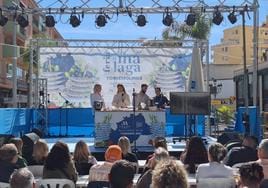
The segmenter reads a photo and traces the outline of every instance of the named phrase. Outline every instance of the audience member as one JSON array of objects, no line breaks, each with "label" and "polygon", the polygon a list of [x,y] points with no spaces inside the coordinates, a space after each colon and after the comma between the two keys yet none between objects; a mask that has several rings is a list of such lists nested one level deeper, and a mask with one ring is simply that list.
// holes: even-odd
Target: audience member
[{"label": "audience member", "polygon": [[108,174],[109,174],[111,169],[114,162],[122,159],[122,153],[121,148],[117,145],[112,145],[108,147],[105,153],[105,162],[102,164],[96,164],[91,167],[89,173],[89,182],[100,181],[104,181],[108,182],[109,181]]},{"label": "audience member", "polygon": [[189,173],[195,173],[196,169],[196,165],[209,162],[208,161],[208,159],[207,150],[204,143],[203,142],[202,138],[196,136],[192,136],[194,137],[191,137],[186,146],[185,151],[181,154],[180,159],[183,163],[184,164],[186,169],[188,172]]},{"label": "audience member", "polygon": [[149,188],[152,181],[152,172],[156,165],[158,163],[163,160],[169,160],[169,155],[168,151],[165,148],[159,147],[156,150],[155,148],[155,152],[153,156],[149,161],[143,173],[140,177],[137,183],[136,187],[139,188]]},{"label": "audience member", "polygon": [[97,164],[97,161],[95,157],[91,155],[89,148],[85,142],[81,140],[80,141],[76,143],[75,149],[73,155],[73,161],[74,159],[76,169],[79,175],[85,175],[89,174],[89,169],[95,164]]},{"label": "audience member", "polygon": [[226,158],[224,160],[224,164],[225,164],[232,167],[234,164],[247,162],[252,161],[254,161],[258,159],[257,155],[257,151],[258,141],[256,137],[252,136],[247,136],[243,139],[242,146],[243,147],[235,147],[230,150],[227,154]]},{"label": "audience member", "polygon": [[216,143],[211,145],[210,146],[208,152],[208,157],[209,163],[204,164],[200,164],[197,169],[196,176],[197,181],[201,178],[211,178],[215,177],[232,178],[233,176],[233,169],[230,167],[226,166],[222,163],[221,162],[224,158],[227,152],[225,148],[222,144],[218,143]]},{"label": "audience member", "polygon": [[116,161],[112,166],[109,176],[110,188],[132,188],[135,171],[132,165],[128,161],[122,160],[118,160],[120,161]]},{"label": "audience member", "polygon": [[54,144],[54,145],[48,155],[45,162],[43,173],[43,179],[56,178],[69,179],[75,182],[77,181],[77,173],[74,165],[71,159],[71,158],[68,146],[64,143],[59,141]]},{"label": "audience member", "polygon": [[264,177],[263,170],[261,166],[257,163],[248,163],[243,165],[239,168],[240,178],[240,183],[241,183],[240,187],[253,188],[258,188],[260,184]]},{"label": "audience member", "polygon": [[33,149],[33,159],[30,163],[29,161],[29,165],[44,165],[46,159],[48,155],[48,146],[45,140],[44,139],[40,139],[34,144]]},{"label": "audience member", "polygon": [[268,179],[268,139],[263,139],[259,145],[258,154],[258,158],[257,163],[258,163],[263,167],[264,179]]},{"label": "audience member", "polygon": [[[168,152],[167,147],[167,142],[165,138],[165,137],[158,136],[156,137],[152,140],[149,141],[149,144],[152,144],[155,149],[158,149],[156,148],[161,147],[167,150]],[[153,157],[154,153],[150,155],[149,155],[146,160],[146,164],[147,164],[150,158]]]},{"label": "audience member", "polygon": [[33,174],[26,168],[20,168],[22,169],[15,170],[12,174],[10,180],[10,188],[33,188],[37,187],[35,183],[35,180]]},{"label": "audience member", "polygon": [[137,156],[133,153],[131,153],[130,141],[129,141],[128,137],[124,136],[123,136],[119,138],[118,144],[122,151],[122,159],[127,160],[127,161],[137,163],[138,161]]},{"label": "audience member", "polygon": [[175,161],[175,160],[164,160],[160,162],[159,162],[156,166],[152,173],[152,186],[150,187],[157,188],[188,188],[187,174],[185,170],[184,169],[183,164],[179,164],[181,163]]},{"label": "audience member", "polygon": [[4,144],[0,149],[0,182],[4,182],[8,183],[11,175],[15,169],[19,169],[18,168],[16,164],[16,163],[18,159],[18,151],[15,145],[13,144]]},{"label": "audience member", "polygon": [[18,159],[16,163],[16,164],[18,168],[22,168],[27,166],[27,162],[22,156],[22,152],[23,142],[21,138],[15,137],[17,138],[13,137],[15,138],[11,138],[9,141],[9,143],[11,143],[15,145],[18,151]]}]

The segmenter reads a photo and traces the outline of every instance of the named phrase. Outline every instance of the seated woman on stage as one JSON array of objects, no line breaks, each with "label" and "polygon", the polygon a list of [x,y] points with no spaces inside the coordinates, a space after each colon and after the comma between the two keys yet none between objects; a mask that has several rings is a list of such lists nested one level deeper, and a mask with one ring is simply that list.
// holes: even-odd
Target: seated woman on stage
[{"label": "seated woman on stage", "polygon": [[99,84],[95,84],[94,86],[93,93],[91,93],[90,97],[91,101],[91,105],[93,109],[97,108],[95,106],[95,102],[101,102],[102,104],[102,109],[106,108],[105,107],[105,105],[103,97],[101,94],[102,86]]},{"label": "seated woman on stage", "polygon": [[124,84],[118,84],[117,87],[117,92],[114,96],[113,98],[112,105],[117,108],[125,108],[130,105],[130,98],[128,94],[127,94],[123,85]]}]

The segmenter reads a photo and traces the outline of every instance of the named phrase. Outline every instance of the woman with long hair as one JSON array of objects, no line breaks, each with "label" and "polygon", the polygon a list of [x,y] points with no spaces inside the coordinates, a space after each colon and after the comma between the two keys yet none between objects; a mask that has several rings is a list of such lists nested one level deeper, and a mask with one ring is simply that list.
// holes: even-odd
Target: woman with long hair
[{"label": "woman with long hair", "polygon": [[124,159],[130,162],[134,162],[137,163],[138,161],[137,156],[133,153],[131,151],[130,142],[128,138],[129,137],[123,136],[119,138],[118,143],[118,144],[122,151],[122,159]]},{"label": "woman with long hair", "polygon": [[64,143],[60,141],[59,141],[54,144],[54,145],[48,155],[45,162],[43,173],[43,179],[56,178],[69,179],[75,182],[77,181],[77,177],[78,177],[75,167],[71,158],[68,146]]},{"label": "woman with long hair", "polygon": [[127,108],[130,104],[130,98],[125,89],[124,85],[122,84],[118,84],[117,87],[117,92],[114,96],[113,98],[112,105],[113,106],[117,108]]},{"label": "woman with long hair", "polygon": [[46,159],[48,155],[48,146],[45,140],[44,139],[40,139],[34,144],[33,151],[33,161],[28,165],[44,165]]},{"label": "woman with long hair", "polygon": [[97,164],[97,161],[95,157],[91,155],[89,148],[86,143],[82,140],[80,140],[80,141],[76,143],[75,149],[73,154],[73,158],[75,165],[77,171],[79,175],[85,175],[89,174],[89,171],[92,165]]}]

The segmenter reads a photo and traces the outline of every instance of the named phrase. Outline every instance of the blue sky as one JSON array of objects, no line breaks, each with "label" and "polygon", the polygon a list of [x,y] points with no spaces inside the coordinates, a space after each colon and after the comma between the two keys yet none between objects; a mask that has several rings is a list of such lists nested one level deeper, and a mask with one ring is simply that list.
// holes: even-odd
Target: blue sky
[{"label": "blue sky", "polygon": [[[63,16],[60,21],[58,15],[57,18],[58,22],[55,26],[65,39],[132,39],[146,38],[151,39],[161,39],[161,33],[165,27],[162,23],[162,14],[157,15],[147,15],[148,22],[145,27],[139,27],[126,15],[120,15],[116,20],[116,15],[109,21],[105,27],[101,28],[96,28],[94,23],[95,19],[95,15],[86,15],[83,21],[80,26],[76,28],[72,28],[71,25],[64,23],[67,21],[68,17]],[[241,25],[241,17],[242,16],[238,17],[238,22],[233,25],[230,24],[227,18],[227,14],[224,14],[224,20],[220,26],[213,25],[210,36],[210,45],[218,44],[223,36],[223,30],[230,27],[234,26]],[[259,24],[263,23],[268,15],[268,0],[259,0],[260,8]],[[179,23],[185,21],[186,14],[173,15]],[[92,1],[91,6],[96,7],[102,7],[100,2],[104,2],[104,0]],[[246,16],[247,25],[253,25],[253,14],[250,12],[251,20]],[[146,6],[146,1],[137,0],[137,5]],[[207,0],[204,2],[210,2],[213,7],[218,1]],[[53,7],[59,7],[61,4],[54,4]],[[47,2],[43,4],[44,7],[49,6]],[[234,2],[230,0],[229,1],[228,5],[233,5],[229,2]],[[195,2],[193,1],[181,1],[184,2]],[[76,6],[74,2],[71,6]],[[253,0],[248,1],[252,2]]]}]

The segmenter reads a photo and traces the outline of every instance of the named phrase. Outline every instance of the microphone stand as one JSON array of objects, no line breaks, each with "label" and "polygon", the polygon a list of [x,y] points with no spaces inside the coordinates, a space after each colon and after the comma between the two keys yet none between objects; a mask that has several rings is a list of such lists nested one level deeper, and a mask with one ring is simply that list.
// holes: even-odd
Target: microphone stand
[{"label": "microphone stand", "polygon": [[[65,107],[70,106],[73,108],[74,108],[74,105],[73,104],[68,101],[70,100],[67,100],[60,92],[59,94],[65,101],[63,105],[64,106],[65,104]],[[69,111],[67,107],[65,111],[66,111],[66,120],[65,118],[66,124],[66,131],[65,136],[69,135],[68,134],[68,127],[69,129],[68,122],[68,111]],[[60,133],[61,131],[61,125],[60,127]]]},{"label": "microphone stand", "polygon": [[133,116],[134,130],[134,153],[137,154],[136,138],[136,120],[135,116],[136,112],[136,97],[135,88],[133,88],[133,95],[132,93],[133,97]]}]

